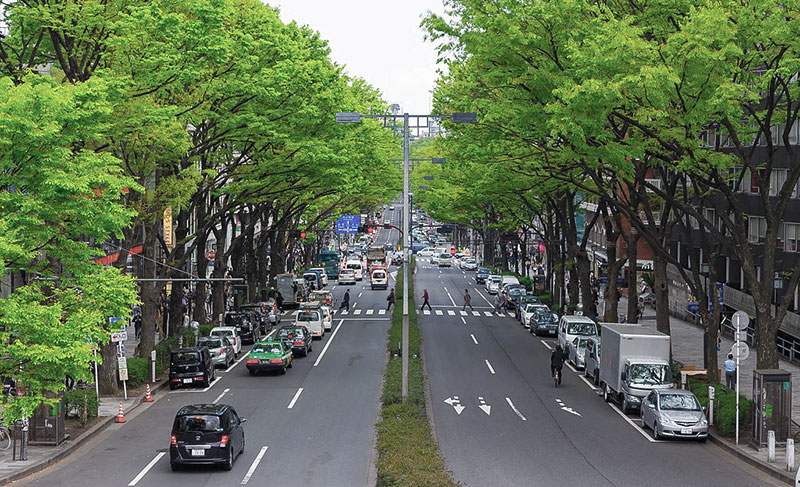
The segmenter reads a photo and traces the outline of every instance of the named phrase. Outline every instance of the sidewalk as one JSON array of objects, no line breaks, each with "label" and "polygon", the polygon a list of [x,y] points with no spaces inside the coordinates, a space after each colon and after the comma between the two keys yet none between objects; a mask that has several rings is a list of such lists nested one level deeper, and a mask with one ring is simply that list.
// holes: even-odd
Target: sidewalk
[{"label": "sidewalk", "polygon": [[[703,329],[692,323],[670,316],[670,325],[673,359],[684,364],[703,369]],[[736,446],[733,441],[714,436],[711,440],[741,459],[769,473],[773,476],[794,485],[794,473],[786,472],[785,447],[777,445],[775,462],[771,463],[767,462],[767,448],[758,451],[741,442]],[[739,389],[742,396],[752,399],[753,370],[756,368],[757,356],[755,349],[751,347],[749,357],[740,363]],[[800,367],[787,361],[780,359],[780,368],[792,374],[792,419],[800,421]],[[718,356],[718,368],[723,370],[723,363],[733,343],[731,339],[723,337]],[[655,328],[655,312],[652,307],[646,307],[645,312],[640,324],[646,327]],[[797,446],[795,457],[795,466],[800,466],[800,445]],[[627,298],[620,298],[619,310],[626,310]],[[783,445],[785,439],[775,439]]]}]

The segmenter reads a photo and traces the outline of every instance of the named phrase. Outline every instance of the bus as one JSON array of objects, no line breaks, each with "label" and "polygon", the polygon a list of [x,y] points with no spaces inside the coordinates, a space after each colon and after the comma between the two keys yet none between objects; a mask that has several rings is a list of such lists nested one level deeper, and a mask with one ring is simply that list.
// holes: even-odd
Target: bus
[{"label": "bus", "polygon": [[330,250],[324,250],[318,254],[318,265],[324,268],[329,279],[338,279],[339,271],[339,264],[340,260],[337,252]]}]

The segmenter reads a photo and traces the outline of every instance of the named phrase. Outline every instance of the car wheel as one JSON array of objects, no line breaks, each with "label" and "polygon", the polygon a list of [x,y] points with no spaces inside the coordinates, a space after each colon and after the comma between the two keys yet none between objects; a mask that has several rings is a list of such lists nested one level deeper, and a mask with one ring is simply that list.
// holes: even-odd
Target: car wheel
[{"label": "car wheel", "polygon": [[228,471],[232,470],[233,463],[234,459],[234,453],[232,447],[229,447],[227,460],[225,464],[223,464],[223,470]]},{"label": "car wheel", "polygon": [[285,375],[287,371],[287,366],[284,366],[281,370],[281,375]]},{"label": "car wheel", "polygon": [[653,427],[653,435],[654,439],[659,440],[663,438],[661,434],[659,433],[659,429],[658,422],[654,420]]},{"label": "car wheel", "polygon": [[250,376],[254,376],[255,374],[255,370],[251,369],[248,369],[249,374]]},{"label": "car wheel", "polygon": [[245,438],[243,433],[242,435],[242,445],[239,454],[240,454],[244,453],[245,445]]},{"label": "car wheel", "polygon": [[169,386],[170,390],[175,390],[177,387],[178,386],[174,383],[170,383]]},{"label": "car wheel", "polygon": [[594,384],[595,386],[599,386],[599,371],[596,369],[595,369],[593,377]]},{"label": "car wheel", "polygon": [[174,463],[170,463],[170,467],[172,471],[178,471],[180,470],[182,466],[180,464]]},{"label": "car wheel", "polygon": [[610,395],[608,389],[608,385],[606,384],[604,384],[603,389],[603,398],[605,402],[610,402]]},{"label": "car wheel", "polygon": [[309,344],[308,350],[308,354],[309,353],[313,351],[313,348],[311,344]]}]

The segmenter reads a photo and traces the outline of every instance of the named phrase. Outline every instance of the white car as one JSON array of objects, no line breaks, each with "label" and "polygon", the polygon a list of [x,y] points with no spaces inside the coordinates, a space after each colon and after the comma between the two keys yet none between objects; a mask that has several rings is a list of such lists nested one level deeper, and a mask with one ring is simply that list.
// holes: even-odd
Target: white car
[{"label": "white car", "polygon": [[452,257],[449,253],[440,253],[437,259],[437,263],[438,267],[451,267]]},{"label": "white car", "polygon": [[309,271],[318,271],[320,275],[320,280],[323,287],[328,285],[328,277],[324,268],[322,267],[313,267],[315,268],[310,268]]},{"label": "white car", "polygon": [[234,327],[213,327],[208,336],[214,337],[227,338],[233,347],[235,356],[236,358],[241,353],[242,347],[242,340],[238,333],[238,329]]},{"label": "white car", "polygon": [[430,247],[426,247],[421,250],[417,252],[417,256],[420,257],[432,257],[437,254],[436,253],[434,248]]},{"label": "white car", "polygon": [[486,291],[490,294],[497,294],[500,289],[500,285],[502,278],[500,275],[490,275],[485,281],[485,287]]},{"label": "white car", "polygon": [[321,304],[318,302],[305,302],[307,303],[302,303],[300,309],[296,312],[295,319],[295,326],[306,326],[311,334],[313,338],[322,338],[325,332],[323,316],[321,309]]},{"label": "white car", "polygon": [[345,269],[352,270],[355,274],[356,280],[361,281],[363,278],[363,266],[360,260],[348,260],[345,265]]},{"label": "white car", "polygon": [[542,311],[549,311],[549,306],[542,304],[529,304],[521,311],[521,322],[525,328],[530,328],[530,323],[531,319],[537,312]]},{"label": "white car", "polygon": [[473,258],[465,258],[461,260],[461,264],[460,265],[462,269],[467,270],[476,270],[477,268],[477,263],[475,259]]},{"label": "white car", "polygon": [[356,274],[353,270],[347,269],[342,269],[339,274],[338,278],[338,282],[340,285],[347,284],[351,284],[356,285]]},{"label": "white car", "polygon": [[323,304],[320,308],[323,316],[323,326],[325,331],[332,331],[332,312],[331,307]]}]

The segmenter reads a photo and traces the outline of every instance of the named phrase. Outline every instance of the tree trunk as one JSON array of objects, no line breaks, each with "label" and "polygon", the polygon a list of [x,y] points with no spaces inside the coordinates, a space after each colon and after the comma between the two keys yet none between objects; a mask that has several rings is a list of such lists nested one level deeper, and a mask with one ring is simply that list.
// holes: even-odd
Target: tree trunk
[{"label": "tree trunk", "polygon": [[655,252],[654,259],[654,287],[653,291],[655,296],[656,310],[656,327],[658,331],[667,334],[671,336],[669,306],[669,292],[667,276],[667,261],[660,252]]},{"label": "tree trunk", "polygon": [[121,391],[117,381],[117,360],[116,343],[108,343],[100,347],[100,356],[103,360],[98,366],[98,385],[100,394],[114,396],[119,395]]},{"label": "tree trunk", "polygon": [[638,323],[638,297],[637,274],[637,267],[638,255],[637,251],[638,235],[631,231],[630,236],[626,239],[627,247],[628,275],[628,289],[627,322],[632,323]]}]

